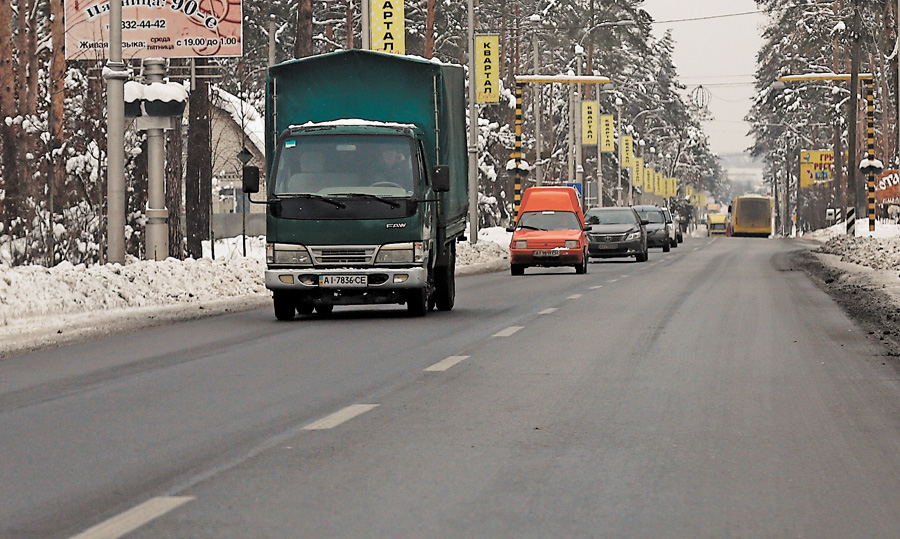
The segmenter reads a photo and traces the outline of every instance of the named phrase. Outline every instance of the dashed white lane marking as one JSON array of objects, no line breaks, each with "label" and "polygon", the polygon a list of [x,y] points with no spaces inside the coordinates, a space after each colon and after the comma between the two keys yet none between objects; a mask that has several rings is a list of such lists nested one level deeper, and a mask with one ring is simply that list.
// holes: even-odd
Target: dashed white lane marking
[{"label": "dashed white lane marking", "polygon": [[495,337],[507,337],[512,335],[521,330],[525,326],[511,326],[493,335]]},{"label": "dashed white lane marking", "polygon": [[119,538],[133,531],[151,521],[194,499],[194,496],[169,496],[165,497],[155,497],[133,508],[107,520],[71,538],[72,539],[114,539]]},{"label": "dashed white lane marking", "polygon": [[542,315],[551,314],[557,311],[559,309],[555,308],[548,308],[539,312],[538,314]]},{"label": "dashed white lane marking", "polygon": [[596,285],[598,286],[594,286],[590,287],[590,290],[596,290],[604,287],[602,286],[604,285]]},{"label": "dashed white lane marking", "polygon": [[333,428],[353,418],[369,411],[379,406],[378,404],[356,404],[347,407],[321,419],[305,426],[302,430],[323,430]]},{"label": "dashed white lane marking", "polygon": [[575,300],[573,299],[578,299],[583,296],[581,295],[583,294],[575,294],[568,296],[568,298],[566,299]]},{"label": "dashed white lane marking", "polygon": [[464,360],[469,358],[471,356],[465,355],[463,356],[450,356],[436,363],[425,369],[425,371],[439,372],[447,370],[458,363]]},{"label": "dashed white lane marking", "polygon": [[616,282],[620,279],[613,279],[608,282],[611,284]]},{"label": "dashed white lane marking", "polygon": [[696,247],[692,249],[692,251],[696,251],[699,250],[699,247]]},{"label": "dashed white lane marking", "polygon": [[623,275],[621,277],[622,279],[627,278],[631,275],[628,274]]}]

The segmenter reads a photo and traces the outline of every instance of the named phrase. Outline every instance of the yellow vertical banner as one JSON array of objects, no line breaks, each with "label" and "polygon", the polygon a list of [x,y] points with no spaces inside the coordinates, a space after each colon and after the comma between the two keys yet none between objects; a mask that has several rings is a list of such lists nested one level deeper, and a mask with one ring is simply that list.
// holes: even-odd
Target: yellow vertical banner
[{"label": "yellow vertical banner", "polygon": [[678,182],[677,178],[670,178],[670,183],[671,181],[670,188],[670,196],[675,197],[679,196],[678,195]]},{"label": "yellow vertical banner", "polygon": [[655,173],[653,167],[645,167],[644,172],[644,192],[649,193],[655,193]]},{"label": "yellow vertical banner", "polygon": [[664,176],[662,172],[655,172],[655,193],[661,196],[667,196],[666,193],[664,181]]},{"label": "yellow vertical banner", "polygon": [[643,159],[635,157],[634,160],[632,172],[632,182],[633,186],[643,189],[644,184],[643,183],[644,166]]},{"label": "yellow vertical banner", "polygon": [[686,184],[685,189],[685,196],[691,197],[694,195],[694,191],[692,186]]},{"label": "yellow vertical banner", "polygon": [[600,132],[601,136],[600,151],[603,152],[615,152],[615,129],[613,115],[602,115],[600,118]]},{"label": "yellow vertical banner", "polygon": [[499,61],[499,35],[481,35],[475,37],[475,49],[476,87],[476,103],[499,103],[499,74],[500,70]]},{"label": "yellow vertical banner", "polygon": [[634,153],[633,136],[622,136],[620,145],[621,153],[620,159],[622,168],[632,168],[634,165]]},{"label": "yellow vertical banner", "polygon": [[582,101],[582,124],[582,146],[598,145],[598,101]]},{"label": "yellow vertical banner", "polygon": [[404,0],[370,0],[371,22],[370,29],[372,51],[377,51],[405,55],[405,11]]}]

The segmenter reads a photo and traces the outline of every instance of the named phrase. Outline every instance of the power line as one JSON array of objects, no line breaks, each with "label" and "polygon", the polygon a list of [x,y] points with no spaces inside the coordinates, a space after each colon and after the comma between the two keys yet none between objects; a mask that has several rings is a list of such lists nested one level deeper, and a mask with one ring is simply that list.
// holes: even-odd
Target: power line
[{"label": "power line", "polygon": [[766,13],[761,10],[756,10],[754,11],[716,15],[699,17],[676,19],[661,21],[653,21],[652,24],[663,24],[698,21],[705,20],[726,18],[751,15]]}]

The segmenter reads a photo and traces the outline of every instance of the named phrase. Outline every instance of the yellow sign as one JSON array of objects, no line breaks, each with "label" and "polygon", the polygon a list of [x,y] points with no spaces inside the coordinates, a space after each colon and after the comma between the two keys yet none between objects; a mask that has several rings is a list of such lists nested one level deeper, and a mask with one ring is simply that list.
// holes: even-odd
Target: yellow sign
[{"label": "yellow sign", "polygon": [[601,115],[600,120],[601,139],[600,150],[602,152],[615,152],[615,130],[613,116],[611,115]]},{"label": "yellow sign", "polygon": [[643,174],[644,164],[642,158],[635,158],[633,167],[632,172],[632,182],[634,187],[638,187],[643,189]]},{"label": "yellow sign", "polygon": [[686,185],[685,188],[685,195],[689,197],[693,196],[694,193],[693,188],[692,186],[688,185]]},{"label": "yellow sign", "polygon": [[655,187],[654,192],[661,196],[666,196],[666,188],[664,180],[664,176],[662,172],[655,172]]},{"label": "yellow sign", "polygon": [[582,145],[598,145],[598,101],[582,101]]},{"label": "yellow sign", "polygon": [[370,0],[371,16],[371,48],[375,51],[405,55],[405,13],[404,0]]},{"label": "yellow sign", "polygon": [[499,103],[499,92],[500,88],[499,77],[500,72],[499,57],[499,35],[483,35],[475,37],[475,45],[476,55],[475,59],[476,75],[476,103]]},{"label": "yellow sign", "polygon": [[678,182],[677,178],[669,178],[670,185],[669,188],[669,196],[674,197],[678,196]]},{"label": "yellow sign", "polygon": [[800,151],[800,169],[801,187],[806,188],[823,186],[833,180],[834,158],[834,151]]},{"label": "yellow sign", "polygon": [[645,193],[655,193],[655,170],[651,167],[645,167],[644,172],[644,181],[643,181]]},{"label": "yellow sign", "polygon": [[634,165],[634,157],[633,136],[622,136],[620,145],[621,153],[621,166],[624,168],[632,168]]}]

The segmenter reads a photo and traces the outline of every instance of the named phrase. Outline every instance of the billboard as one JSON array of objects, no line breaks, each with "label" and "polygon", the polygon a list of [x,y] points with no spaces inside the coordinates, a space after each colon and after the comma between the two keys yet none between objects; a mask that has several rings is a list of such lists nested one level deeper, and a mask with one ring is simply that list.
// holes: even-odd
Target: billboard
[{"label": "billboard", "polygon": [[[241,0],[122,0],[122,55],[124,60],[136,58],[177,58],[242,56],[242,11]],[[98,60],[108,58],[109,36],[110,0],[64,0],[66,29],[65,50],[66,58],[72,60]]]},{"label": "billboard", "polygon": [[601,139],[600,152],[615,152],[615,129],[613,115],[602,115],[600,118]]},{"label": "billboard", "polygon": [[876,203],[887,205],[900,205],[900,171],[896,170],[885,170],[877,176],[875,184],[876,194]]},{"label": "billboard", "polygon": [[634,165],[634,155],[633,136],[621,136],[621,166],[625,168],[632,168]]},{"label": "billboard", "polygon": [[582,101],[582,146],[598,145],[598,101]]},{"label": "billboard", "polygon": [[476,99],[476,103],[499,103],[499,92],[500,88],[499,77],[500,68],[499,63],[499,35],[481,35],[475,37]]},{"label": "billboard", "polygon": [[371,50],[381,52],[405,55],[405,6],[403,0],[371,0],[370,7],[370,24]]},{"label": "billboard", "polygon": [[834,158],[834,151],[800,151],[800,171],[801,187],[806,188],[822,186],[833,180]]}]

